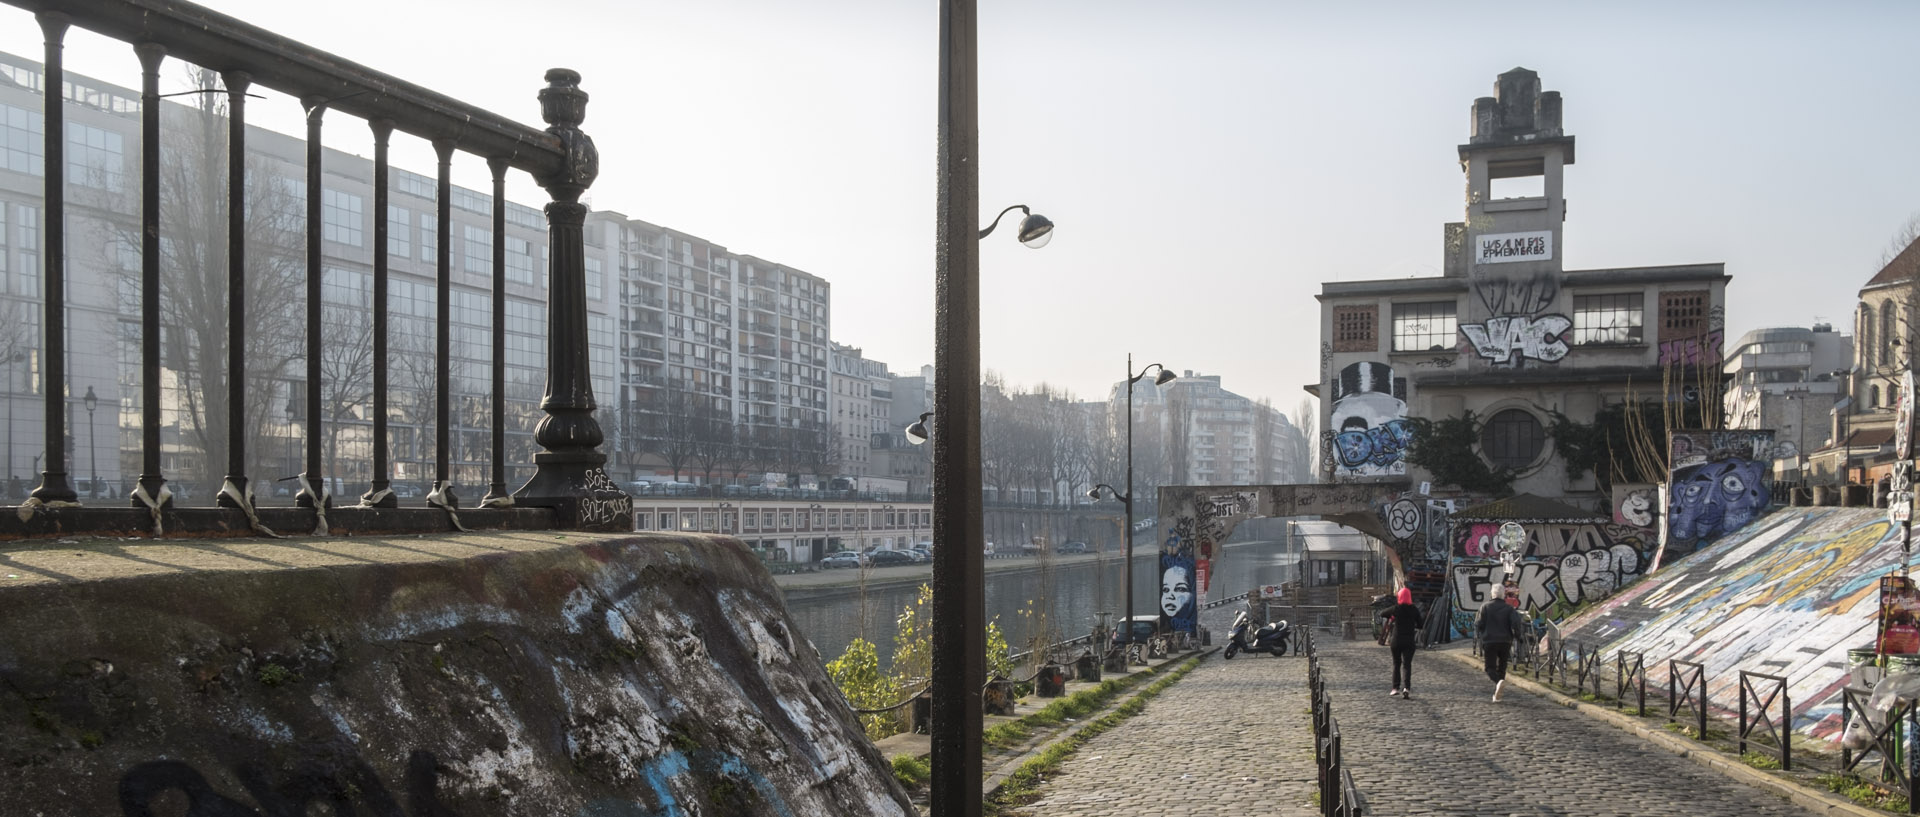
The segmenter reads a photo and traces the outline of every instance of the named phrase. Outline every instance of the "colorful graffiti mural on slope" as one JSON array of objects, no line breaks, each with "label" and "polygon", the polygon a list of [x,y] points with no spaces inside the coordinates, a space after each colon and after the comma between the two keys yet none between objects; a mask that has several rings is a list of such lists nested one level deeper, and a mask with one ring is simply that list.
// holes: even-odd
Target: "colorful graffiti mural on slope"
[{"label": "colorful graffiti mural on slope", "polygon": [[1359,362],[1345,367],[1333,385],[1330,420],[1322,441],[1330,472],[1337,476],[1393,476],[1405,474],[1404,452],[1411,439],[1411,428],[1406,419],[1405,380],[1395,378],[1392,367],[1380,362]]},{"label": "colorful graffiti mural on slope", "polygon": [[1900,530],[1880,511],[1862,509],[1798,508],[1778,511],[1684,559],[1566,624],[1567,638],[1599,644],[1605,659],[1621,649],[1645,654],[1649,686],[1666,684],[1669,658],[1704,664],[1710,707],[1729,713],[1738,707],[1738,671],[1746,670],[1786,676],[1796,732],[1828,739],[1840,730],[1839,691],[1845,682],[1847,649],[1873,645],[1879,581],[1900,559]]},{"label": "colorful graffiti mural on slope", "polygon": [[1464,637],[1472,633],[1472,621],[1482,605],[1498,593],[1502,583],[1518,587],[1522,611],[1544,611],[1560,601],[1572,605],[1604,598],[1645,574],[1658,541],[1644,529],[1626,525],[1602,524],[1526,524],[1527,545],[1511,577],[1494,547],[1501,524],[1489,522],[1455,524],[1455,562],[1452,572],[1455,633]]},{"label": "colorful graffiti mural on slope", "polygon": [[1771,462],[1773,454],[1773,432],[1769,430],[1725,430],[1717,431],[1674,431],[1670,436],[1670,475],[1667,514],[1670,546],[1682,553],[1744,527],[1765,512],[1771,496]]}]

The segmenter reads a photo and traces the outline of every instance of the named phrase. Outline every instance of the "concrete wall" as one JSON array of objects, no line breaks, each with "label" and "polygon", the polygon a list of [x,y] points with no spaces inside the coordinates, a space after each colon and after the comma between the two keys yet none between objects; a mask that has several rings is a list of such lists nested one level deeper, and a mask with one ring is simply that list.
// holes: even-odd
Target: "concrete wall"
[{"label": "concrete wall", "polygon": [[0,764],[8,769],[0,815],[188,814],[197,817],[328,814],[611,817],[676,814],[907,815],[913,811],[782,605],[781,595],[750,553],[730,538],[695,536],[543,534],[180,545],[113,541],[28,546],[0,552]]},{"label": "concrete wall", "polygon": [[1567,638],[1600,645],[1605,661],[1621,650],[1644,652],[1649,686],[1666,687],[1669,658],[1705,664],[1710,706],[1728,714],[1738,709],[1740,670],[1787,676],[1796,730],[1808,736],[1830,737],[1840,729],[1840,691],[1846,677],[1846,650],[1874,645],[1879,579],[1899,563],[1901,532],[1880,510],[1794,508],[1771,513],[1632,587],[1567,623]]}]

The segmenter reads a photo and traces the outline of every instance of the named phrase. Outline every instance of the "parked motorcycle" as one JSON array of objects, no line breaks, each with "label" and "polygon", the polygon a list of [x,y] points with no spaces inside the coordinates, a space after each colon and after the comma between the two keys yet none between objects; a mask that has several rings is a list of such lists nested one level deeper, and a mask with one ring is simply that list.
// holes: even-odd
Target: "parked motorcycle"
[{"label": "parked motorcycle", "polygon": [[1252,619],[1246,611],[1240,611],[1232,626],[1229,642],[1224,652],[1224,658],[1231,659],[1240,652],[1267,652],[1277,657],[1285,655],[1289,648],[1290,627],[1286,621],[1280,620],[1264,625],[1256,630],[1252,629]]}]

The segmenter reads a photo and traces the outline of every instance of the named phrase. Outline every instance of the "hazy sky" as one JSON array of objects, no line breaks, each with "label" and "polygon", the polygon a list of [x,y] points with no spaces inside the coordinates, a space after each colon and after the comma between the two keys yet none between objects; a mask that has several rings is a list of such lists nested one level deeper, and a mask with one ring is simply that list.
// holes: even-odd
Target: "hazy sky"
[{"label": "hazy sky", "polygon": [[[1095,0],[980,1],[981,224],[1005,205],[1027,203],[1057,222],[1056,240],[1035,252],[998,233],[983,244],[983,364],[1022,386],[1046,381],[1095,399],[1124,374],[1125,356],[1224,377],[1225,387],[1291,411],[1315,376],[1321,282],[1438,275],[1442,223],[1463,217],[1457,146],[1468,138],[1470,104],[1505,70],[1523,65],[1564,96],[1564,127],[1579,140],[1578,162],[1566,172],[1568,269],[1724,261],[1729,274],[1728,338],[1756,327],[1829,321],[1848,332],[1855,296],[1896,231],[1920,210],[1920,82],[1911,37],[1920,27],[1920,3],[1322,3]],[[521,2],[211,0],[206,6],[539,127],[536,93],[549,66],[579,69],[591,98],[585,125],[603,157],[592,203],[820,275],[834,284],[833,336],[906,373],[932,361],[937,4],[902,0]],[[137,88],[139,70],[129,47],[79,30],[68,37],[68,69]],[[36,58],[43,52],[30,15],[0,8],[0,49]],[[300,134],[297,103],[276,93],[249,104],[253,122]],[[338,116],[327,143],[370,156],[366,126]],[[423,142],[396,136],[395,164],[431,174],[432,152]],[[462,155],[455,183],[487,189],[484,162]],[[512,197],[536,206],[546,199],[521,175]]]}]

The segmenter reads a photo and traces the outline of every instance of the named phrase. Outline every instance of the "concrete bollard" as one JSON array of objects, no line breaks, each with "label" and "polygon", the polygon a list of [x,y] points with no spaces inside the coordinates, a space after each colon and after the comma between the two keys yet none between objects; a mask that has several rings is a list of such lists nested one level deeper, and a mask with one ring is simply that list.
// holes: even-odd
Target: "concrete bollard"
[{"label": "concrete bollard", "polygon": [[1058,665],[1049,664],[1041,668],[1035,679],[1035,693],[1038,697],[1047,698],[1057,698],[1065,694],[1065,686],[1067,679],[1065,668]]},{"label": "concrete bollard", "polygon": [[1098,657],[1090,652],[1075,660],[1076,676],[1077,680],[1097,683],[1102,680],[1102,664]]},{"label": "concrete bollard", "polygon": [[983,692],[983,706],[984,714],[1010,716],[1015,712],[1014,683],[1003,677],[994,677],[986,686]]},{"label": "concrete bollard", "polygon": [[1357,640],[1357,628],[1355,622],[1349,620],[1343,623],[1342,636],[1344,640]]}]

